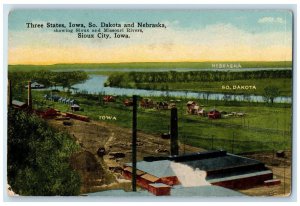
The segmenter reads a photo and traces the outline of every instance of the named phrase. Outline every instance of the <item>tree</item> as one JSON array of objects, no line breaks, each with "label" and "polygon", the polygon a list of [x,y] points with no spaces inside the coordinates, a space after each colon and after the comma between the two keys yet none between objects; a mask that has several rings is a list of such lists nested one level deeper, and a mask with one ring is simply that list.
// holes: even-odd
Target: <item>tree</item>
[{"label": "tree", "polygon": [[274,100],[278,95],[279,97],[279,88],[272,86],[268,86],[264,88],[264,98],[267,103],[271,102],[273,105]]},{"label": "tree", "polygon": [[43,120],[33,115],[20,111],[10,109],[8,112],[8,153],[7,158],[8,178],[8,182],[12,188],[17,194],[24,195],[37,195],[41,196],[58,195],[78,195],[79,193],[81,181],[79,174],[70,167],[69,162],[70,156],[79,149],[78,145],[73,141],[69,135],[56,131],[52,128]]}]

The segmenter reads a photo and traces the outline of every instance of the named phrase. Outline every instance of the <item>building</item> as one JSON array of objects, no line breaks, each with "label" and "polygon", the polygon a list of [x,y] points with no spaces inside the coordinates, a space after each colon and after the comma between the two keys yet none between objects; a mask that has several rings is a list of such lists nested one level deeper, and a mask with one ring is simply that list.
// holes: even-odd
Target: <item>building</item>
[{"label": "building", "polygon": [[194,101],[188,101],[186,105],[187,107],[187,112],[190,114],[200,115],[205,116],[205,111]]},{"label": "building", "polygon": [[[149,162],[145,161],[137,162],[137,174],[136,172],[137,178],[137,185],[145,189],[149,190],[151,186],[149,185],[152,184],[161,183],[170,186],[172,186],[180,183],[179,182],[178,179],[171,167],[171,161],[167,160],[163,160],[159,161]],[[132,170],[131,163],[124,164],[123,175],[125,178],[130,180],[132,177]],[[152,188],[154,192],[154,190],[156,189]]]},{"label": "building", "polygon": [[[123,165],[123,176],[127,179],[135,178],[133,182],[155,195],[172,195],[172,190],[179,186],[185,188],[191,187],[197,189],[204,186],[213,187],[220,186],[224,188],[235,189],[245,189],[266,184],[276,184],[270,181],[273,179],[273,173],[262,162],[252,159],[232,154],[219,150],[193,153],[191,154],[179,155],[178,138],[178,126],[177,109],[172,107],[170,118],[170,144],[171,156],[152,156],[144,157],[143,161],[136,162],[135,158],[133,158],[134,163],[127,163]],[[132,174],[133,170],[131,166],[135,165],[136,173]],[[136,155],[133,151],[133,157]],[[217,114],[216,110],[212,111]],[[222,115],[218,112],[220,116]]]},{"label": "building", "polygon": [[71,105],[71,110],[74,111],[79,111],[80,110],[80,106],[76,104],[72,104],[74,105]]},{"label": "building", "polygon": [[[44,85],[34,81],[34,82],[31,83],[31,89],[41,89],[46,87]],[[24,86],[27,88],[28,88],[28,85]]]},{"label": "building", "polygon": [[148,191],[152,193],[157,196],[171,195],[170,194],[171,190],[171,186],[161,183],[155,183],[153,184],[149,184],[149,186]]},{"label": "building", "polygon": [[[157,190],[165,191],[167,196],[167,186],[173,187],[177,185],[180,185],[184,187],[197,186],[212,185],[224,187],[230,189],[245,189],[265,184],[264,182],[273,179],[273,173],[262,163],[256,160],[251,159],[231,154],[224,151],[210,151],[204,152],[183,155],[162,157],[150,157],[144,158],[144,161],[137,162],[137,177],[136,181],[139,186],[155,194],[156,193],[162,195]],[[132,179],[132,174],[131,162],[124,165],[123,176],[127,179]],[[162,189],[152,184],[162,183],[168,186],[160,185],[163,189]]]},{"label": "building", "polygon": [[221,113],[218,111],[214,109],[210,111],[209,110],[208,114],[207,114],[209,119],[220,119],[221,117]]}]

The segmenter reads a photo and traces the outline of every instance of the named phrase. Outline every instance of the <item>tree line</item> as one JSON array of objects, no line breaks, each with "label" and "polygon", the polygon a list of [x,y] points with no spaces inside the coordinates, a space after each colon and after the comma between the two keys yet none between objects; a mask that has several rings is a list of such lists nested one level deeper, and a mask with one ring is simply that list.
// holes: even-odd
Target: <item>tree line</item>
[{"label": "tree line", "polygon": [[292,78],[292,70],[265,70],[263,71],[245,71],[237,72],[225,71],[227,72],[219,71],[200,71],[178,72],[174,71],[164,72],[138,72],[122,73],[114,74],[110,75],[107,82],[106,81],[106,86],[118,86],[122,87],[131,83],[149,83],[172,82],[196,82],[203,81],[207,82],[220,81],[226,81],[248,79],[253,79],[276,78]]},{"label": "tree line", "polygon": [[28,81],[37,82],[44,85],[45,87],[56,86],[61,86],[64,88],[71,88],[71,86],[75,84],[86,80],[88,77],[87,73],[83,72],[84,71],[56,72],[55,72],[43,70],[41,71],[34,71],[26,72],[22,71],[14,72],[9,72],[8,74],[8,78],[10,81],[11,79],[13,92],[19,92],[25,89],[25,85],[26,86]]}]

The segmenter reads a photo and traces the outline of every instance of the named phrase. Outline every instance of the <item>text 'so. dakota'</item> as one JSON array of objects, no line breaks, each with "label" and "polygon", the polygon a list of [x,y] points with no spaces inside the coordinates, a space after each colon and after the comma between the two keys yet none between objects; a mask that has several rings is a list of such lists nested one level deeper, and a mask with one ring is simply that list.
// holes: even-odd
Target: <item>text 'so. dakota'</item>
[{"label": "text 'so. dakota'", "polygon": [[222,90],[256,90],[256,86],[254,85],[223,85],[221,86]]}]

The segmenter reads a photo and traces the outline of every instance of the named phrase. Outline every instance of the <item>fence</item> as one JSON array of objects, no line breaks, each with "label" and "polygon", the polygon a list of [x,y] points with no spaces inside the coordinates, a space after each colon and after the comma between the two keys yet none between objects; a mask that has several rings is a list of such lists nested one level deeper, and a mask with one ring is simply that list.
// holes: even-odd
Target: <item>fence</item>
[{"label": "fence", "polygon": [[193,145],[209,150],[224,150],[231,153],[236,154],[242,153],[263,152],[273,152],[279,150],[285,150],[285,149],[290,147],[290,143],[291,139],[287,139],[280,141],[267,141],[261,140],[263,141],[247,140],[237,140],[233,135],[231,139],[218,138],[213,135],[210,136],[212,137],[194,136],[191,135],[187,136],[180,136],[180,141],[185,144]]}]

